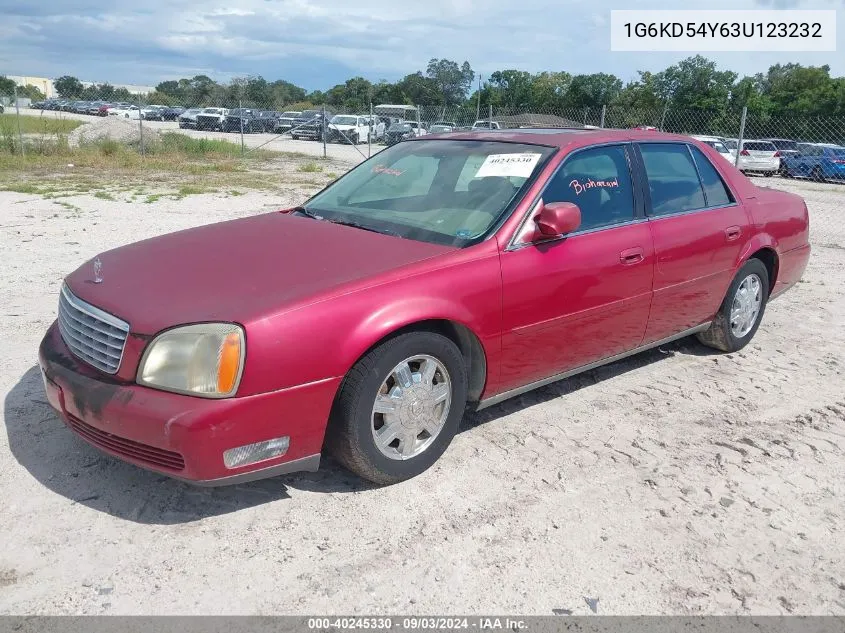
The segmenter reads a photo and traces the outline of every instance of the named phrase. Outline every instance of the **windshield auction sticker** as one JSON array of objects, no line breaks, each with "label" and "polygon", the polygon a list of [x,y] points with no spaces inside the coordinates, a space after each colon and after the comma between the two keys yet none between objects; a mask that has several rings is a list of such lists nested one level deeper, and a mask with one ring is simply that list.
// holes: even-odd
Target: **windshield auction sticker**
[{"label": "windshield auction sticker", "polygon": [[488,156],[480,167],[475,177],[480,178],[495,176],[506,177],[529,177],[540,158],[541,154],[537,153],[513,153],[509,154],[492,154]]}]

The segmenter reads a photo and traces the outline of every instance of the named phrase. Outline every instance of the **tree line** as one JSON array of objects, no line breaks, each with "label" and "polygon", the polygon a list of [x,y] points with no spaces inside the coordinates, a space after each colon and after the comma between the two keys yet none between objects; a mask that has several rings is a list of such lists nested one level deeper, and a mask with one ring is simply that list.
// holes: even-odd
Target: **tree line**
[{"label": "tree line", "polygon": [[[611,73],[571,74],[565,71],[547,71],[535,73],[512,69],[495,71],[478,84],[476,74],[468,62],[459,63],[448,59],[431,59],[425,69],[410,74],[395,82],[381,81],[373,82],[358,75],[325,91],[309,91],[284,80],[268,81],[260,76],[241,77],[222,84],[205,75],[160,82],[152,93],[143,97],[145,102],[169,105],[216,105],[224,107],[250,106],[271,109],[299,109],[323,105],[337,111],[365,111],[371,103],[391,103],[424,106],[465,107],[486,112],[490,105],[499,113],[536,112],[540,113],[569,112],[606,107],[645,111],[658,111],[664,109],[735,113],[747,107],[750,113],[767,117],[790,116],[845,117],[845,77],[831,77],[829,66],[805,66],[793,63],[773,65],[764,73],[741,77],[734,71],[720,70],[712,60],[697,54],[657,72],[640,71],[636,79],[626,82]],[[137,101],[138,97],[106,83],[85,88],[76,77],[64,76],[54,80],[55,89],[62,98],[93,100]],[[4,90],[0,77],[0,92]]]}]

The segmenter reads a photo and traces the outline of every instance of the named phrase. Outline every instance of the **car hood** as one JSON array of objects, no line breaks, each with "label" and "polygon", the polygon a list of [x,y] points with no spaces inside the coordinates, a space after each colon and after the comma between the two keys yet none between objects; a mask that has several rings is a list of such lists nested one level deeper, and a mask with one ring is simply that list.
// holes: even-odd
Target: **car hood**
[{"label": "car hood", "polygon": [[194,228],[134,243],[99,254],[101,283],[94,283],[94,261],[89,261],[66,278],[66,283],[78,297],[129,322],[133,333],[152,334],[174,325],[217,320],[245,323],[349,290],[350,285],[428,258],[454,251],[452,247],[404,239],[322,221],[276,212]]}]

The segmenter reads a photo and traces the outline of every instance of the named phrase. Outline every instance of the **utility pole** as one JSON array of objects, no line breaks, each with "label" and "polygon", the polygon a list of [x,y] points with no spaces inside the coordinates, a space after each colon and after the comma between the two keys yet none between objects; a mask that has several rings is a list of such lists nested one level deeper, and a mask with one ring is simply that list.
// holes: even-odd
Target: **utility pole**
[{"label": "utility pole", "polygon": [[476,122],[480,117],[480,110],[481,92],[482,76],[479,72],[478,79],[477,101],[477,105]]}]

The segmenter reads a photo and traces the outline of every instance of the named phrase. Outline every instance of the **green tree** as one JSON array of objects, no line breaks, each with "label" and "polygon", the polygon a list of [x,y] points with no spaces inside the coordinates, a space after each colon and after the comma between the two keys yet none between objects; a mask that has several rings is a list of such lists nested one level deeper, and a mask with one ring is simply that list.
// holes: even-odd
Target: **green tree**
[{"label": "green tree", "polygon": [[406,76],[399,82],[399,86],[406,97],[406,100],[412,104],[421,106],[440,105],[444,102],[444,98],[435,81],[419,72],[417,72]]},{"label": "green tree", "polygon": [[4,75],[0,75],[0,96],[4,96],[11,97],[15,94],[16,84],[13,80],[9,79]]},{"label": "green tree", "polygon": [[59,95],[60,97],[68,99],[77,98],[83,93],[83,85],[76,77],[70,76],[61,76],[54,81],[54,87]]},{"label": "green tree", "polygon": [[718,71],[715,62],[699,55],[685,59],[656,74],[655,81],[659,95],[671,101],[672,109],[685,108],[718,110],[726,108],[737,74],[731,71]]},{"label": "green tree", "polygon": [[475,73],[468,62],[464,61],[460,66],[454,61],[446,59],[440,59],[432,58],[427,65],[426,77],[439,95],[440,99],[439,103],[450,105],[463,103],[475,77]]},{"label": "green tree", "polygon": [[565,97],[573,77],[568,72],[541,72],[533,77],[531,85],[531,99],[532,109],[542,113],[559,109],[563,107]]},{"label": "green tree", "polygon": [[533,105],[533,94],[532,90],[534,78],[529,72],[510,69],[510,70],[495,71],[491,74],[487,84],[491,90],[490,101],[496,108],[527,109]]},{"label": "green tree", "polygon": [[570,108],[599,108],[603,105],[609,104],[616,99],[621,91],[624,82],[613,74],[598,73],[584,75],[577,75],[572,78],[563,100],[563,106]]}]

